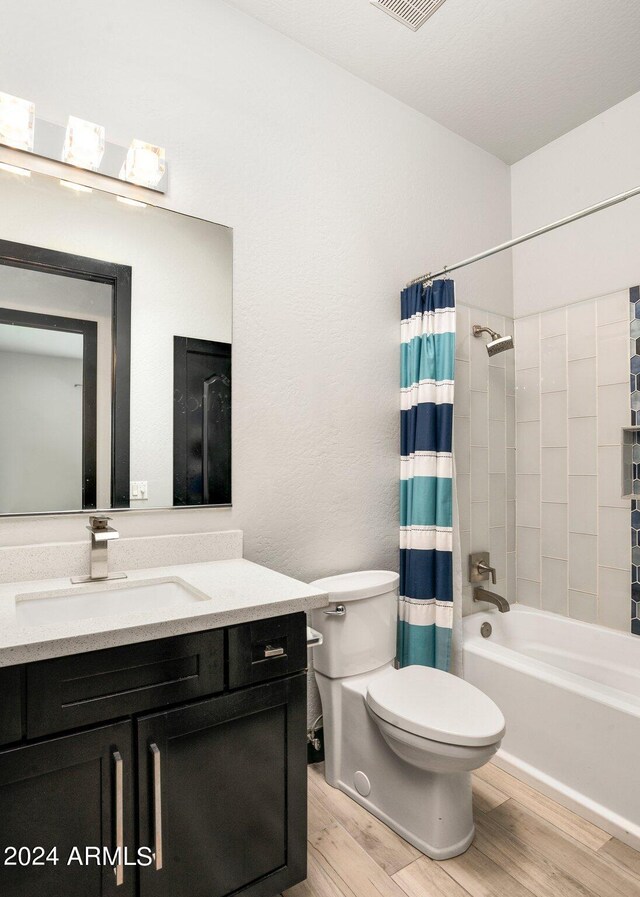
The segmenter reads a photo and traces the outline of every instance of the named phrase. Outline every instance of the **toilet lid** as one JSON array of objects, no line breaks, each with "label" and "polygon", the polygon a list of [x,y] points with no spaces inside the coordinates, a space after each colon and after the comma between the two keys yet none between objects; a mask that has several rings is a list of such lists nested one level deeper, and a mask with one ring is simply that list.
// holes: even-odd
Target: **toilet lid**
[{"label": "toilet lid", "polygon": [[368,706],[378,716],[392,725],[409,732],[438,742],[459,745],[479,746],[493,744],[500,740],[505,732],[505,722],[502,712],[492,700],[476,687],[452,674],[424,666],[411,666],[398,670],[390,670],[388,675],[377,677],[369,684],[366,698]]}]

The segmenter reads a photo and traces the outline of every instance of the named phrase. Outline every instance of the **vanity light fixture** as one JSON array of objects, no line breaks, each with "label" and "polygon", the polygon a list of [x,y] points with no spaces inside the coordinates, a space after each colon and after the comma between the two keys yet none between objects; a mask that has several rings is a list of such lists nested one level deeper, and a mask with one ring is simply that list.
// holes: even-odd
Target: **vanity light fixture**
[{"label": "vanity light fixture", "polygon": [[[124,146],[107,142],[105,126],[69,115],[66,126],[35,117],[35,103],[0,91],[0,145],[20,153],[27,152],[35,156],[52,161],[69,169],[62,179],[67,185],[76,179],[72,169],[90,171],[118,181],[126,181],[157,193],[166,193],[168,186],[168,168],[165,156],[165,149],[135,138],[127,150]],[[29,169],[32,163],[18,160],[14,168]],[[11,164],[13,151],[3,166]]]},{"label": "vanity light fixture", "polygon": [[146,208],[147,204],[143,202],[126,197],[118,195],[116,198],[118,202],[129,205],[135,207],[142,208]]},{"label": "vanity light fixture", "polygon": [[92,193],[92,188],[85,185],[62,179],[60,179],[59,184],[67,188],[71,189],[77,192]]},{"label": "vanity light fixture", "polygon": [[120,172],[120,178],[143,187],[156,188],[165,173],[165,151],[163,147],[156,146],[134,138],[130,146],[124,163]]},{"label": "vanity light fixture", "polygon": [[105,127],[96,124],[73,116],[69,116],[62,154],[62,162],[93,171],[98,171],[105,149]]},{"label": "vanity light fixture", "polygon": [[12,174],[24,177],[30,177],[32,172],[28,169],[26,169],[3,162],[0,162],[0,170],[5,171]]},{"label": "vanity light fixture", "polygon": [[35,104],[30,101],[19,98],[6,93],[0,92],[0,143],[21,150],[32,152],[34,147]]}]

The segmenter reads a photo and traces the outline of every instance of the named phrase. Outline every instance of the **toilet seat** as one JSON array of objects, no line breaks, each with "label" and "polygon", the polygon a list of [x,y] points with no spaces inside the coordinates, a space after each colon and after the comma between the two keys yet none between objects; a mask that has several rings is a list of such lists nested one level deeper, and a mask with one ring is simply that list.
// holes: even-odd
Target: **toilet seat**
[{"label": "toilet seat", "polygon": [[389,724],[414,735],[444,744],[477,747],[495,744],[501,740],[505,732],[505,720],[497,705],[484,693],[464,680],[447,672],[422,666],[411,666],[398,670],[390,669],[387,675],[375,677],[367,688],[366,700],[369,710]]}]

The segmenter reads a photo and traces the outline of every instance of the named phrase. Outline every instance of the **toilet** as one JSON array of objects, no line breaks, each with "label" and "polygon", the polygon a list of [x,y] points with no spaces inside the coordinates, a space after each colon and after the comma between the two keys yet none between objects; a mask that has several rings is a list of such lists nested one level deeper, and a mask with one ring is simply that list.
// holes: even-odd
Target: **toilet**
[{"label": "toilet", "polygon": [[374,570],[327,577],[311,584],[329,594],[330,606],[312,611],[312,626],[323,634],[323,643],[314,649],[313,664],[322,703],[325,747],[325,777],[329,784],[341,790],[432,859],[445,859],[463,853],[473,841],[471,771],[484,765],[497,752],[505,731],[505,719],[496,704],[477,688],[449,673],[417,665],[395,670],[398,574]]}]

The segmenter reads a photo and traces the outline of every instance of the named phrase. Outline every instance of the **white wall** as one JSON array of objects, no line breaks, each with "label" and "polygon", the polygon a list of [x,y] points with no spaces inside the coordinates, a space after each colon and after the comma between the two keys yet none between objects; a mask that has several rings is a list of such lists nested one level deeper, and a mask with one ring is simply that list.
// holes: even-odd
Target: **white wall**
[{"label": "white wall", "polygon": [[5,513],[66,508],[72,509],[82,505],[82,389],[75,386],[82,383],[83,368],[81,359],[59,357],[0,351],[0,416],[2,436],[0,440],[0,512]]},{"label": "white wall", "polygon": [[[24,0],[3,7],[2,90],[34,99],[41,117],[64,122],[69,113],[106,124],[108,139],[126,144],[133,135],[166,146],[170,168],[168,206],[234,227],[234,377],[233,510],[131,513],[117,517],[122,534],[243,528],[246,557],[305,579],[357,567],[397,567],[399,410],[399,289],[407,279],[504,240],[510,233],[509,170],[502,162],[307,50],[215,0],[187,0],[179,5],[113,0],[86,4]],[[503,256],[456,276],[459,301],[511,314],[511,267]],[[84,538],[80,519],[0,521],[0,544]]]},{"label": "white wall", "polygon": [[[640,92],[631,97],[512,166],[512,213],[514,235],[524,233],[640,185],[638,150],[640,139]],[[514,301],[516,317],[615,292],[640,283],[640,196],[513,249]]]},{"label": "white wall", "polygon": [[[629,361],[629,288],[640,283],[640,198],[636,198],[515,248],[513,253],[517,383],[517,551],[518,601],[629,632],[631,580],[630,501],[621,497],[621,428],[630,424]],[[638,144],[640,140],[640,92],[512,166],[512,213],[514,234],[524,233],[639,185]]]}]

